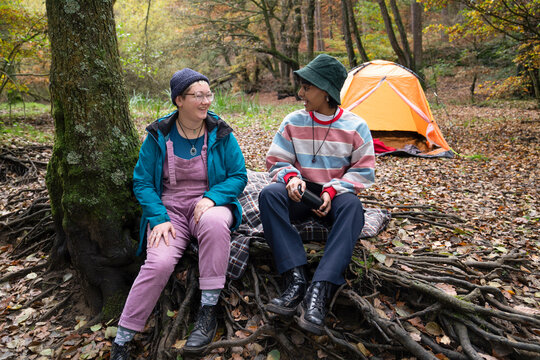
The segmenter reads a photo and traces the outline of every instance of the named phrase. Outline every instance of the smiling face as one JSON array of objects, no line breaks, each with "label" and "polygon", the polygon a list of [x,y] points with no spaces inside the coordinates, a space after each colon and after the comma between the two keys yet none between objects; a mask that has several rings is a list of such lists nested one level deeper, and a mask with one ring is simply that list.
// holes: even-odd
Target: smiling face
[{"label": "smiling face", "polygon": [[302,81],[302,84],[298,93],[299,97],[304,101],[303,105],[304,105],[306,111],[313,111],[324,114],[328,115],[333,114],[326,99],[328,94],[314,85]]},{"label": "smiling face", "polygon": [[[199,122],[205,119],[207,115],[207,112],[212,102],[206,95],[212,94],[209,85],[206,81],[198,81],[189,86],[184,93],[184,95],[179,95],[175,100],[182,118],[189,121]],[[198,100],[196,95],[204,95],[201,101]]]}]

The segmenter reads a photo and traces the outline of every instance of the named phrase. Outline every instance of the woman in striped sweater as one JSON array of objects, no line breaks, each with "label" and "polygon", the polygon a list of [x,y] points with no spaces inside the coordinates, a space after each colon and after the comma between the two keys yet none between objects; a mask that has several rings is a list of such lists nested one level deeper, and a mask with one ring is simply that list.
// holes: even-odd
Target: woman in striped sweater
[{"label": "woman in striped sweater", "polygon": [[[351,259],[353,250],[364,223],[363,207],[356,194],[374,183],[374,172],[375,158],[372,138],[366,122],[356,115],[340,108],[340,90],[347,76],[346,68],[332,56],[321,54],[303,68],[295,72],[301,83],[299,95],[303,100],[305,109],[296,111],[285,117],[268,151],[266,161],[273,183],[262,190],[259,197],[260,210],[265,236],[272,250],[277,271],[285,277],[285,289],[280,297],[272,299],[266,307],[268,311],[291,317],[296,312],[298,325],[308,331],[318,334],[323,332],[327,305],[338,286],[345,282],[343,274]],[[304,269],[307,259],[300,235],[292,225],[290,221],[301,220],[314,215],[332,227],[325,245],[324,255],[319,263],[309,286]],[[322,205],[312,208],[302,200],[302,195],[307,189],[322,198]]]}]

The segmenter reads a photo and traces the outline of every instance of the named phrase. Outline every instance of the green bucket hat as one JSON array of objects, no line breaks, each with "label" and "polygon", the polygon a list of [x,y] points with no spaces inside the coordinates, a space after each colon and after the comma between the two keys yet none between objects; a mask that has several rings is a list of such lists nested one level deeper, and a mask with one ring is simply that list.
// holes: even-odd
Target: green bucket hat
[{"label": "green bucket hat", "polygon": [[345,67],[336,59],[326,54],[320,54],[303,68],[293,72],[301,78],[311,83],[320,89],[326,91],[331,98],[335,100],[337,104],[341,104],[340,95],[340,91],[348,75]]}]

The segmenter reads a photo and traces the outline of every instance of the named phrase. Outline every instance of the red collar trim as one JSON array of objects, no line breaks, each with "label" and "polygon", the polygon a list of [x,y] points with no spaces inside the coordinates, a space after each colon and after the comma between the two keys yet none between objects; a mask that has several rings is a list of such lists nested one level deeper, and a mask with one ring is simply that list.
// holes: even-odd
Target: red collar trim
[{"label": "red collar trim", "polygon": [[338,108],[339,110],[337,115],[335,117],[328,121],[324,121],[320,120],[317,118],[316,117],[312,111],[309,112],[309,114],[313,121],[317,122],[319,124],[324,125],[328,125],[336,121],[341,117],[343,113],[343,109],[339,107]]}]

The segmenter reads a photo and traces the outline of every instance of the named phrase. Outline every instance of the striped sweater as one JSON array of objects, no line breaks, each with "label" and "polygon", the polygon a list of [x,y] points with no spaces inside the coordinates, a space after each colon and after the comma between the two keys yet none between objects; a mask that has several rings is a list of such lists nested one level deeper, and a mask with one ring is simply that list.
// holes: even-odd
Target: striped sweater
[{"label": "striped sweater", "polygon": [[335,117],[299,110],[291,113],[286,116],[274,138],[266,157],[266,165],[273,181],[286,183],[290,177],[296,176],[323,186],[323,192],[328,192],[332,199],[337,194],[348,192],[357,194],[360,190],[373,185],[375,174],[375,157],[372,138],[369,128],[364,120],[351,112],[338,108]]}]

